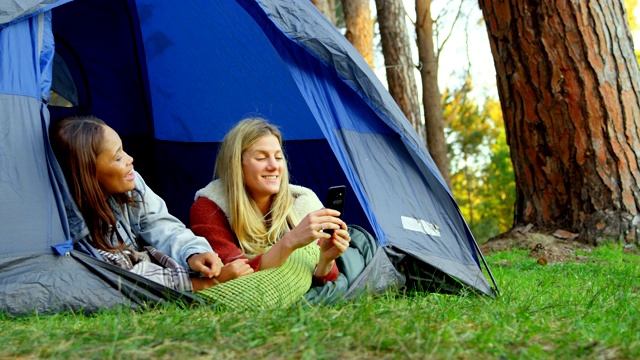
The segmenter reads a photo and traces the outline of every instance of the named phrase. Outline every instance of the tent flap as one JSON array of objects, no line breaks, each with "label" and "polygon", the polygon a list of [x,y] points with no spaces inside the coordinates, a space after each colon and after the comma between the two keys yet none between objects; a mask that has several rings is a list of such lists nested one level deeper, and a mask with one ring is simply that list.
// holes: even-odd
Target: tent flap
[{"label": "tent flap", "polygon": [[122,293],[113,287],[106,285],[102,279],[88,271],[84,266],[74,259],[68,256],[42,255],[4,257],[0,258],[0,310],[3,314],[14,316],[34,314],[53,313],[67,311],[93,313],[101,309],[112,308],[121,306],[133,308],[135,305]]}]

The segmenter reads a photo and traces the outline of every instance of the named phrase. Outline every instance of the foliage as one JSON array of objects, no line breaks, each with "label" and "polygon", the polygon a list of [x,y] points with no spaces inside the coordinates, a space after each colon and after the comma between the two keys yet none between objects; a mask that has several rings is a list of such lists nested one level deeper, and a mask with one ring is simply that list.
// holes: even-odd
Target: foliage
[{"label": "foliage", "polygon": [[490,163],[483,169],[482,178],[483,187],[478,190],[479,197],[484,200],[479,205],[479,210],[484,216],[484,221],[478,225],[478,233],[492,235],[507,231],[513,224],[513,215],[516,191],[514,174],[509,147],[506,140],[506,134],[499,101],[487,99],[484,106],[488,116],[496,126],[497,136],[491,146]]},{"label": "foliage", "polygon": [[[629,22],[630,31],[633,33],[640,30],[640,26],[638,24],[638,20],[635,15],[634,11],[637,7],[638,3],[638,0],[624,0],[624,7],[626,11],[627,18]],[[635,50],[636,59],[640,64],[640,50]]]},{"label": "foliage", "polygon": [[100,359],[161,358],[208,359],[252,358],[269,359],[425,359],[581,359],[631,359],[640,357],[640,310],[637,305],[640,300],[640,288],[637,283],[640,273],[639,256],[624,253],[620,248],[608,246],[581,255],[581,261],[541,266],[523,250],[491,254],[486,257],[501,289],[502,296],[496,299],[468,294],[457,296],[422,293],[390,294],[367,296],[344,304],[249,313],[217,312],[204,307],[191,309],[169,306],[138,312],[114,310],[92,315],[73,314],[39,315],[14,319],[0,317],[0,329],[3,339],[0,358]]},{"label": "foliage", "polygon": [[635,15],[634,12],[638,4],[638,0],[624,0],[624,8],[625,8],[628,21],[629,21],[630,29],[632,31],[640,29],[640,28],[637,21],[638,20]]},{"label": "foliage", "polygon": [[515,195],[515,181],[499,102],[493,99],[486,99],[483,107],[478,106],[469,95],[472,89],[471,80],[467,79],[466,83],[461,89],[451,92],[447,90],[443,96],[444,115],[447,125],[446,132],[449,145],[448,154],[452,171],[452,192],[473,234],[480,243],[489,238],[509,229],[512,224]]}]

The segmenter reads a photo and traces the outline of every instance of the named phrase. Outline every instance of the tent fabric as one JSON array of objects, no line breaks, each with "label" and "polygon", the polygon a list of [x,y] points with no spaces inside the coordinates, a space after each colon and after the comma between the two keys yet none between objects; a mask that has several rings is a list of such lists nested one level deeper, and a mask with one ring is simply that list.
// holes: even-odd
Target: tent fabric
[{"label": "tent fabric", "polygon": [[313,288],[308,291],[300,302],[304,304],[333,304],[346,299],[352,299],[365,293],[380,293],[401,288],[406,283],[406,277],[396,269],[384,250],[373,236],[360,226],[353,224],[349,224],[349,232],[351,239],[348,250],[335,261],[341,270],[338,280]]},{"label": "tent fabric", "polygon": [[[432,173],[445,185],[444,181],[440,175],[435,164],[411,126],[389,93],[378,80],[366,62],[352,46],[344,40],[342,36],[332,24],[324,17],[312,16],[317,11],[312,5],[307,3],[303,4],[293,3],[286,4],[264,1],[260,3],[264,10],[264,14],[256,12],[256,17],[267,17],[282,30],[283,34],[296,34],[293,40],[305,48],[307,52],[320,59],[327,66],[335,70],[336,74],[350,87],[355,90],[370,107],[380,115],[391,128],[408,142],[408,146],[419,154],[422,161],[428,164]],[[294,22],[288,14],[296,14]],[[263,20],[265,26],[271,25],[269,21]]]},{"label": "tent fabric", "polygon": [[48,254],[6,257],[0,258],[0,308],[5,315],[16,315],[51,313],[70,311],[93,313],[103,309],[108,309],[120,306],[134,308],[135,304],[126,296],[115,288],[109,286],[98,276],[89,271],[79,262],[69,256],[56,256]]},{"label": "tent fabric", "polygon": [[179,302],[184,305],[197,304],[204,304],[204,300],[190,293],[175,290],[156,283],[136,274],[76,250],[72,250],[69,254],[93,273],[97,275],[103,280],[102,288],[105,282],[110,285],[112,289],[118,289],[120,293],[124,294],[126,297],[117,302],[113,302],[110,307],[119,306],[129,304],[130,307],[135,308],[134,304],[140,306],[151,303],[158,303],[163,304],[169,301],[175,302]]},{"label": "tent fabric", "polygon": [[[3,250],[0,257],[48,252],[51,244],[64,236],[62,223],[51,181],[48,155],[46,150],[48,119],[48,112],[41,99],[48,99],[48,87],[50,83],[53,53],[53,47],[50,23],[50,13],[45,13],[22,21],[0,31],[0,134],[0,204],[0,216],[4,236],[15,236],[12,241],[3,241]],[[23,241],[23,239],[39,239],[33,242]],[[19,46],[27,43],[31,46]]]},{"label": "tent fabric", "polygon": [[[2,30],[0,34],[0,49],[3,55],[0,59],[0,74],[2,81],[0,85],[0,93],[28,96],[40,99],[48,100],[51,81],[54,51],[53,36],[51,30],[51,12],[46,12],[33,17],[28,18]],[[31,46],[23,46],[28,43]]]},{"label": "tent fabric", "polygon": [[55,7],[72,0],[2,0],[0,3],[0,29],[20,22],[26,18],[30,18],[50,10]]},{"label": "tent fabric", "polygon": [[118,306],[131,306],[131,300],[115,288],[106,286],[104,281],[89,271],[81,264],[70,257],[53,255],[51,247],[68,239],[68,229],[64,207],[64,182],[48,145],[47,130],[49,123],[49,112],[43,101],[48,100],[54,47],[51,31],[51,12],[41,12],[37,15],[26,18],[0,30],[0,155],[0,243],[2,247],[0,254],[0,310],[9,315],[49,312],[74,311],[96,312],[100,309]]},{"label": "tent fabric", "polygon": [[[2,225],[0,265],[0,291],[8,290],[10,281],[32,283],[30,276],[20,276],[16,269],[9,280],[4,268],[19,261],[30,262],[36,257],[53,257],[50,262],[61,268],[42,275],[41,284],[51,285],[76,258],[58,260],[51,247],[60,244],[61,252],[75,240],[69,238],[65,210],[74,207],[49,147],[46,134],[49,123],[70,115],[91,114],[102,118],[122,136],[125,150],[135,158],[134,164],[154,191],[163,197],[172,213],[188,225],[188,215],[194,192],[211,180],[218,142],[240,118],[256,115],[265,117],[282,129],[292,182],[309,187],[321,197],[329,186],[344,184],[348,190],[344,215],[346,223],[357,224],[372,233],[398,267],[410,263],[438,276],[455,289],[458,283],[494,297],[498,288],[489,284],[482,273],[479,250],[453,198],[423,144],[385,88],[345,38],[310,3],[291,0],[225,0],[184,4],[166,0],[15,1],[0,2],[0,157],[0,221]],[[121,298],[108,289],[104,299],[136,307],[135,291]],[[84,302],[70,292],[59,300],[70,309],[84,308]],[[70,101],[70,107],[48,105],[50,89]],[[0,304],[3,311],[14,312],[12,293],[7,293]],[[52,302],[33,306],[40,311],[57,311],[62,308]],[[96,271],[85,265],[88,282],[96,280]],[[84,296],[99,288],[95,285],[89,290],[75,286]],[[37,293],[35,284],[28,290]]]}]

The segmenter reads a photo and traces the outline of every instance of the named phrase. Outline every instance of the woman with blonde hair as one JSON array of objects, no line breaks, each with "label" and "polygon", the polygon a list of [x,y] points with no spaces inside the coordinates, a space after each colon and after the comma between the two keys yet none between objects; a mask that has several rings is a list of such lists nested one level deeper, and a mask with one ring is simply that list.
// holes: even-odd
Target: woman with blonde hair
[{"label": "woman with blonde hair", "polygon": [[[196,193],[196,198],[191,210],[191,228],[196,234],[206,238],[225,263],[238,259],[247,259],[250,266],[256,271],[281,267],[299,249],[314,251],[313,268],[308,272],[316,284],[334,280],[339,276],[335,260],[349,248],[350,238],[346,224],[339,218],[339,211],[324,208],[321,202],[312,190],[301,186],[290,184],[286,159],[282,147],[282,136],[278,128],[261,118],[249,118],[241,121],[226,135],[220,146],[216,161],[213,181]],[[329,229],[334,230],[332,235],[323,231]]]}]

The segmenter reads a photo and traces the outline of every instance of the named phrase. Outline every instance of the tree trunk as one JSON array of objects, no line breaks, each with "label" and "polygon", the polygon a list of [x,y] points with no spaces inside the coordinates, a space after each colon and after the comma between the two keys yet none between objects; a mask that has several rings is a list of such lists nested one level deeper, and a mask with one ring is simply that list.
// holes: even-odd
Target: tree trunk
[{"label": "tree trunk", "polygon": [[416,26],[420,68],[423,90],[422,100],[424,112],[426,132],[426,143],[429,151],[449,188],[452,188],[451,184],[449,162],[447,155],[447,146],[444,134],[444,126],[443,111],[441,101],[441,95],[438,85],[438,60],[435,53],[433,38],[433,22],[430,9],[431,5],[431,0],[416,0]]},{"label": "tree trunk", "polygon": [[335,0],[311,0],[312,3],[319,9],[321,13],[327,17],[332,24],[336,25],[336,13]]},{"label": "tree trunk", "polygon": [[373,22],[371,17],[370,0],[342,0],[342,3],[346,28],[346,32],[345,36],[354,46],[373,70],[374,67],[373,48]]},{"label": "tree trunk", "polygon": [[420,111],[414,73],[415,68],[412,62],[411,50],[406,26],[405,13],[400,0],[376,0],[377,15],[380,32],[389,92],[421,138],[425,140],[425,132]]},{"label": "tree trunk", "polygon": [[479,0],[487,26],[497,74],[498,87],[516,180],[515,226],[531,223],[544,230],[562,229],[580,233],[580,240],[592,243],[615,240],[638,243],[638,203],[640,199],[638,159],[640,148],[638,123],[640,116],[639,72],[633,49],[633,43],[621,0],[583,1],[574,0],[504,1]]}]

